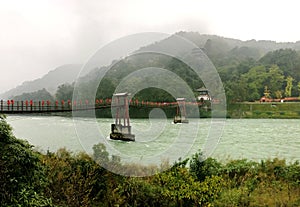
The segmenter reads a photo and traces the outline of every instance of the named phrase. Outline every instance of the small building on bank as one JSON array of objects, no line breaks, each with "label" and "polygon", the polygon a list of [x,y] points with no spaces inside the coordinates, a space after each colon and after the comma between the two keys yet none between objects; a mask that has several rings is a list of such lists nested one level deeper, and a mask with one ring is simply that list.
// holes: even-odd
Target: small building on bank
[{"label": "small building on bank", "polygon": [[208,89],[207,89],[203,87],[195,90],[198,92],[197,100],[201,102],[207,101],[211,101],[211,97]]}]

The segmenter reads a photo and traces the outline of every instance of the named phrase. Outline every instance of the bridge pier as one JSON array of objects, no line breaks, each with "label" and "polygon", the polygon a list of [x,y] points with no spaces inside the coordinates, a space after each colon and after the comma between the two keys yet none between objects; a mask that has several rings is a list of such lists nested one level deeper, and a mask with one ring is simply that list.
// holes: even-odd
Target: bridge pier
[{"label": "bridge pier", "polygon": [[111,125],[111,128],[110,139],[116,140],[129,141],[135,141],[135,135],[131,133],[131,129],[129,117],[129,108],[128,97],[128,93],[118,93],[113,95],[113,101],[112,106],[115,111],[115,123]]},{"label": "bridge pier", "polygon": [[174,116],[174,121],[175,125],[177,123],[189,123],[189,122],[186,118],[186,99],[184,98],[177,98],[176,100],[178,105],[177,107],[177,111],[175,117]]}]

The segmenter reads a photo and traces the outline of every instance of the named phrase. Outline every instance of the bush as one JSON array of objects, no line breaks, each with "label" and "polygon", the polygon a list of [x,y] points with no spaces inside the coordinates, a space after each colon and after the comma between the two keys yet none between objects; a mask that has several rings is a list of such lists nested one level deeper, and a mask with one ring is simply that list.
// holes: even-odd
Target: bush
[{"label": "bush", "polygon": [[[0,115],[0,184],[0,200],[2,206],[42,206],[52,206],[51,200],[44,198],[43,193],[44,190],[47,186],[47,182],[42,163],[40,160],[40,154],[32,150],[32,146],[27,142],[22,140],[17,139],[13,136],[11,127],[10,127],[5,120],[5,116]],[[32,205],[32,203],[36,203],[36,205]]]},{"label": "bush", "polygon": [[190,172],[196,177],[198,181],[204,181],[206,177],[210,177],[214,175],[216,175],[215,176],[220,174],[222,167],[221,163],[220,163],[216,160],[212,158],[203,159],[201,153],[196,153],[192,158],[190,162]]}]

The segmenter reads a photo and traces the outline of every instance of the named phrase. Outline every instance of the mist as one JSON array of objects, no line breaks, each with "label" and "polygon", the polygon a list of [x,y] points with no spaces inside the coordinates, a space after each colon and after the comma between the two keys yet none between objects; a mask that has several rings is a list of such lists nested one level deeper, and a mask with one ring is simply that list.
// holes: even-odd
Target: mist
[{"label": "mist", "polygon": [[81,1],[41,1],[35,0],[17,1],[0,1],[0,23],[1,27],[0,40],[0,63],[1,67],[0,86],[0,94],[24,82],[39,78],[51,70],[65,64],[84,64],[97,50],[115,39],[128,35],[143,32],[161,32],[171,34],[181,31],[196,31],[200,33],[215,34],[244,40],[249,39],[267,39],[281,41],[295,41],[300,40],[300,31],[296,26],[300,14],[294,10],[300,7],[293,1],[287,1],[283,4],[275,3],[271,5],[257,1],[248,1],[240,4],[232,0],[224,2],[214,0],[210,1],[168,1],[144,1],[131,0],[119,1],[103,0],[99,1],[93,0],[87,2]]}]

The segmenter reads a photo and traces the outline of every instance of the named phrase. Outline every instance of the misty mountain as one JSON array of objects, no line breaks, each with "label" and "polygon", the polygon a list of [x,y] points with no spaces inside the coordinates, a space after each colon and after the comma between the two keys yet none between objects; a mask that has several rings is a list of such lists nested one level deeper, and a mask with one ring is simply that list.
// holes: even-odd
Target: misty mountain
[{"label": "misty mountain", "polygon": [[[245,41],[213,35],[201,34],[197,32],[184,32],[182,31],[175,34],[175,35],[180,36],[190,41],[197,46],[203,50],[212,61],[216,67],[220,67],[224,65],[228,65],[229,61],[233,63],[250,58],[255,60],[259,59],[269,52],[281,49],[291,49],[299,51],[300,49],[300,41],[294,42],[278,42],[266,40],[253,40],[255,39]],[[173,41],[177,39],[170,35],[170,37],[142,48],[139,50],[153,50],[165,47],[174,47],[175,41]]]},{"label": "misty mountain", "polygon": [[[204,51],[219,71],[228,71],[231,67],[235,67],[243,61],[251,59],[257,61],[269,52],[287,48],[299,51],[300,49],[300,41],[294,43],[290,42],[284,43],[279,43],[274,41],[262,40],[251,40],[245,41],[213,35],[201,34],[197,32],[185,32],[181,31],[164,39],[142,47],[138,51],[144,51],[151,50],[158,51],[166,47],[178,49],[175,35],[183,37],[189,40]],[[23,93],[27,93],[37,91],[44,88],[52,94],[54,94],[58,86],[65,83],[72,83],[76,78],[81,68],[81,65],[68,64],[70,65],[61,66],[51,71],[40,79],[25,82],[21,85],[4,93],[0,97],[5,99],[10,97],[19,95]],[[93,70],[81,77],[81,82],[97,81],[99,74],[100,68],[108,65],[93,65],[94,70]],[[129,57],[130,63],[124,62],[119,66],[122,68],[127,68],[128,72],[132,68],[139,68],[143,67],[147,60],[132,61]],[[159,67],[163,67],[169,64],[169,60],[156,56],[150,65],[154,62]],[[114,84],[116,78],[124,73],[119,73],[111,71],[108,74],[113,82]],[[173,52],[179,56],[184,54],[180,54],[181,50]],[[113,65],[120,60],[114,60]]]},{"label": "misty mountain", "polygon": [[181,36],[191,41],[201,48],[204,48],[205,44],[207,44],[207,41],[210,40],[213,42],[220,44],[222,49],[226,51],[229,51],[235,48],[245,47],[258,49],[262,54],[275,50],[288,48],[296,50],[300,50],[300,41],[295,42],[279,42],[267,40],[258,40],[258,41],[253,39],[251,40],[244,41],[236,39],[223,37],[215,35],[200,34],[197,32],[178,32],[176,34]]},{"label": "misty mountain", "polygon": [[[284,95],[285,91],[287,77],[292,77],[294,85],[290,94],[294,96],[298,96],[300,92],[296,86],[300,80],[300,42],[292,43],[279,43],[272,41],[259,41],[253,40],[245,41],[212,35],[204,35],[193,32],[180,32],[175,35],[141,48],[134,54],[119,60],[115,60],[105,75],[105,82],[99,84],[101,70],[100,65],[92,72],[81,79],[81,83],[79,87],[78,94],[82,97],[88,99],[93,98],[95,94],[92,89],[98,86],[96,98],[110,97],[114,91],[114,88],[118,87],[122,80],[128,78],[129,75],[141,69],[150,67],[167,69],[180,77],[193,89],[203,86],[202,81],[197,79],[198,76],[186,65],[176,57],[182,57],[193,58],[193,52],[195,48],[187,46],[177,41],[179,35],[188,39],[203,50],[215,66],[219,74],[225,89],[228,100],[245,100],[250,101],[258,100],[263,94],[266,85],[273,92],[272,96]],[[168,100],[162,91],[153,93],[152,89],[137,95],[139,100],[153,100],[157,101]],[[127,86],[122,85],[121,89],[126,91],[126,87],[135,87],[138,83],[146,80],[142,73],[135,73],[135,77],[126,82],[128,82]],[[169,81],[169,87],[176,86],[178,82],[174,81]],[[108,89],[113,92],[109,94],[105,94],[100,88]],[[173,57],[168,56],[168,51],[172,51]],[[157,83],[160,76],[156,78]],[[210,71],[205,72],[206,76]]]},{"label": "misty mountain", "polygon": [[42,89],[46,89],[48,91],[53,95],[56,91],[58,86],[64,83],[70,83],[74,82],[78,75],[82,66],[83,65],[75,64],[67,64],[69,65],[65,65],[55,68],[57,69],[52,70],[42,77],[38,79],[31,81],[26,81],[20,85],[0,95],[1,99],[6,99],[26,93],[34,92]]}]

